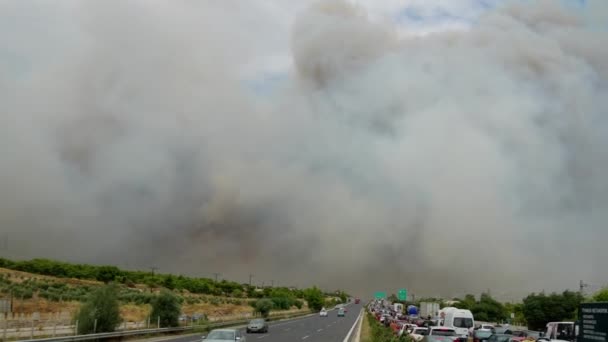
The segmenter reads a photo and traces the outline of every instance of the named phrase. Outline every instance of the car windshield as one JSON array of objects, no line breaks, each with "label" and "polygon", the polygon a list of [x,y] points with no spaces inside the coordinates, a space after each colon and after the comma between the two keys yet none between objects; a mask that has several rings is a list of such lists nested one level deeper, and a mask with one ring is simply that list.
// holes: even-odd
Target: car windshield
[{"label": "car windshield", "polygon": [[254,324],[261,324],[265,322],[263,319],[256,319],[254,320],[253,320],[249,323]]},{"label": "car windshield", "polygon": [[434,329],[431,333],[431,335],[438,336],[455,336],[456,334],[454,330],[448,329]]},{"label": "car windshield", "polygon": [[457,328],[469,328],[473,327],[473,321],[471,318],[455,317],[454,319],[453,326]]},{"label": "car windshield", "polygon": [[492,334],[493,333],[489,330],[478,330],[476,331],[475,332],[475,337],[478,338],[487,338],[491,336]]},{"label": "car windshield", "polygon": [[415,329],[414,332],[414,334],[422,335],[426,335],[428,334],[428,330],[426,329]]},{"label": "car windshield", "polygon": [[207,337],[207,339],[226,340],[235,340],[235,333],[230,331],[211,331]]}]

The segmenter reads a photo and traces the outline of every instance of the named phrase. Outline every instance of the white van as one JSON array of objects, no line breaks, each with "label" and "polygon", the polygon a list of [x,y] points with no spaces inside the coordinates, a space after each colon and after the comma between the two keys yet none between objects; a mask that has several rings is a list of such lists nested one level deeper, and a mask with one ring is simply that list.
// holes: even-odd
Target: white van
[{"label": "white van", "polygon": [[454,309],[450,310],[446,310],[445,314],[443,326],[448,327],[454,328],[459,337],[468,338],[470,333],[473,329],[474,325],[474,319],[473,315],[470,310],[458,309]]}]

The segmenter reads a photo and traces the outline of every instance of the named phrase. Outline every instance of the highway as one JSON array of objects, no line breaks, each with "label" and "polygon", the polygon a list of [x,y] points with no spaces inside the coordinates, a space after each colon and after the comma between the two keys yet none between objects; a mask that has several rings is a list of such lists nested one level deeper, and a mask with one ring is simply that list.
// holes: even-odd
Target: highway
[{"label": "highway", "polygon": [[[270,322],[268,333],[252,334],[246,334],[246,342],[256,341],[267,342],[301,341],[310,342],[343,342],[349,331],[354,324],[361,310],[361,305],[352,304],[347,307],[348,311],[344,317],[337,317],[337,310],[331,310],[327,317],[319,317],[318,314],[302,318],[286,321]],[[188,342],[201,341],[202,334],[199,336],[188,336],[165,340],[168,342]],[[240,329],[245,335],[245,327]]]}]

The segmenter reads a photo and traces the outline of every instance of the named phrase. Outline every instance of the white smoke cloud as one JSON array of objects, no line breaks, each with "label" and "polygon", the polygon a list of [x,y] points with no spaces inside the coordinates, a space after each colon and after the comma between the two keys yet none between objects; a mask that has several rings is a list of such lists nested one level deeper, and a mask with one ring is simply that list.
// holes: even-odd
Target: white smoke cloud
[{"label": "white smoke cloud", "polygon": [[[438,33],[420,37],[404,36],[397,27],[345,2],[327,1],[313,5],[293,22],[281,21],[276,28],[263,19],[285,12],[284,6],[226,1],[188,2],[68,2],[56,8],[25,6],[22,1],[4,4],[0,12],[17,19],[10,34],[0,34],[6,52],[20,58],[1,59],[0,100],[0,224],[12,242],[7,255],[22,257],[42,256],[144,267],[154,264],[167,271],[205,275],[215,271],[244,282],[248,274],[285,284],[342,287],[359,294],[405,286],[418,293],[447,295],[491,289],[515,296],[532,290],[572,288],[580,278],[603,283],[602,267],[608,187],[602,172],[608,161],[606,130],[608,51],[605,32],[597,29],[586,15],[575,16],[552,2],[506,6],[484,16],[467,31]],[[279,90],[261,100],[244,87],[242,79],[267,60],[285,60],[273,47],[282,44],[290,46],[289,71]],[[31,7],[45,14],[39,28],[28,26]]]}]

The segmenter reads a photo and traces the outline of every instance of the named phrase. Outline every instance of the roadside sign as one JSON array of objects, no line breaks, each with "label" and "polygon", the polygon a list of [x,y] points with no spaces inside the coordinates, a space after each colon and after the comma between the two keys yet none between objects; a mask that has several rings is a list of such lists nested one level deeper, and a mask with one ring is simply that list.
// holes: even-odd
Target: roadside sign
[{"label": "roadside sign", "polygon": [[398,292],[397,296],[400,301],[406,301],[407,299],[407,290],[405,289],[399,289]]},{"label": "roadside sign", "polygon": [[510,315],[511,319],[514,319],[515,317],[515,313],[511,313]]},{"label": "roadside sign", "polygon": [[380,292],[375,292],[374,297],[376,299],[386,299],[386,292],[378,291]]},{"label": "roadside sign", "polygon": [[577,341],[580,342],[601,342],[599,341],[608,342],[608,302],[598,302],[596,303],[583,303],[580,305],[579,312],[580,324],[579,333]]}]

